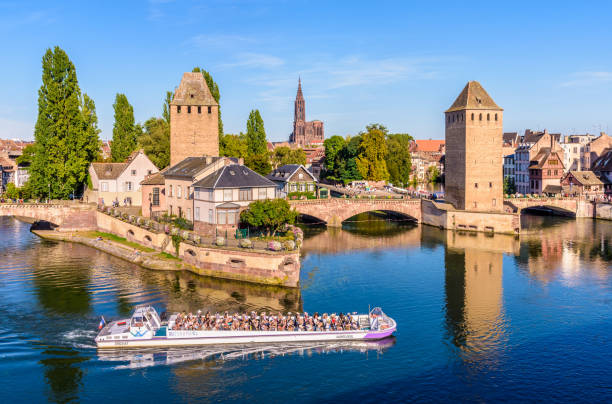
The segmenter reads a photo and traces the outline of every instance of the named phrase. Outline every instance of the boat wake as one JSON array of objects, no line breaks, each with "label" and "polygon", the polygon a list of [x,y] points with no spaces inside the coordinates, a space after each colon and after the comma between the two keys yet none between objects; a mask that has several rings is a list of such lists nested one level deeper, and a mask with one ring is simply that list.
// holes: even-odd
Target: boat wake
[{"label": "boat wake", "polygon": [[365,353],[371,351],[382,353],[395,344],[395,336],[375,341],[329,341],[306,343],[288,343],[249,345],[221,345],[201,347],[169,348],[113,349],[98,350],[98,360],[106,362],[116,362],[115,369],[135,369],[163,365],[172,365],[190,361],[213,360],[229,361],[236,360],[262,359],[266,357],[273,357],[291,355],[330,354],[334,353],[355,352]]},{"label": "boat wake", "polygon": [[96,345],[92,341],[97,334],[97,330],[85,329],[75,329],[67,332],[63,334],[63,340],[67,342],[71,346],[75,348],[80,348],[84,349],[91,348],[96,348]]}]

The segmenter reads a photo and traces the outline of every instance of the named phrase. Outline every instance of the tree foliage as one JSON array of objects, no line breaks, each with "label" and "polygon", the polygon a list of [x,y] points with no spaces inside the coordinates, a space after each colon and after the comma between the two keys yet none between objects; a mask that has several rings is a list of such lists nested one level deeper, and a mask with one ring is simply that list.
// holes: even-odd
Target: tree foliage
[{"label": "tree foliage", "polygon": [[298,215],[296,211],[292,209],[287,201],[283,199],[275,199],[271,200],[256,201],[251,203],[247,209],[240,213],[240,221],[252,227],[265,229],[267,236],[274,236],[282,226],[294,223]]},{"label": "tree foliage", "polygon": [[111,147],[111,157],[114,162],[124,162],[134,150],[136,150],[138,142],[138,129],[135,123],[133,108],[130,104],[125,94],[117,93],[114,105],[114,116],[113,137]]},{"label": "tree foliage", "polygon": [[441,174],[439,168],[436,166],[429,166],[426,173],[428,181],[429,182],[433,183],[437,183],[441,181]]},{"label": "tree foliage", "polygon": [[306,165],[306,155],[303,149],[299,148],[297,149],[293,149],[286,146],[281,146],[283,147],[278,147],[274,150],[272,158],[275,167],[291,164]]},{"label": "tree foliage", "polygon": [[512,194],[516,193],[516,187],[514,179],[514,177],[509,177],[505,176],[503,185],[505,194]]},{"label": "tree foliage", "polygon": [[144,124],[143,130],[139,137],[138,142],[140,146],[144,151],[148,158],[160,169],[167,167],[170,163],[170,128],[169,124],[165,119],[153,117],[147,120]]},{"label": "tree foliage", "polygon": [[387,154],[387,147],[385,139],[388,130],[383,126],[379,124],[371,124],[366,127],[366,132],[361,135],[362,139],[358,148],[358,156],[356,160],[357,168],[362,177],[367,180],[380,181],[388,179],[389,175],[386,164],[385,158]]},{"label": "tree foliage", "polygon": [[268,152],[266,152],[259,154],[248,154],[245,159],[245,165],[254,171],[263,176],[264,176],[270,173],[272,169]]},{"label": "tree foliage", "polygon": [[264,127],[264,123],[259,111],[256,109],[250,112],[246,125],[247,129],[246,137],[247,143],[247,153],[250,155],[262,154],[267,152],[267,146],[266,135]]},{"label": "tree foliage", "polygon": [[410,182],[411,166],[410,144],[413,139],[409,134],[389,134],[386,139],[387,149],[386,163],[389,174],[389,180],[394,184],[402,186],[406,186]]},{"label": "tree foliage", "polygon": [[79,87],[75,68],[68,56],[61,48],[56,47],[52,50],[48,48],[42,59],[42,84],[38,92],[38,115],[34,135],[35,140],[34,147],[28,153],[31,161],[29,187],[34,196],[46,196],[50,194],[51,198],[66,198],[75,191],[81,189],[88,176],[88,165],[95,160],[99,152],[99,132],[94,101],[85,94],[82,95]]},{"label": "tree foliage", "polygon": [[325,169],[330,172],[336,172],[340,163],[338,160],[338,156],[347,143],[341,136],[336,135],[324,140],[325,154]]},{"label": "tree foliage", "polygon": [[[347,183],[356,180],[361,180],[362,177],[357,168],[356,160],[358,155],[358,149],[362,139],[360,135],[350,137],[344,139],[339,136],[334,136],[330,138],[330,142],[324,143],[326,150],[325,164],[326,168],[325,177],[332,180]],[[326,153],[330,151],[329,155]]]},{"label": "tree foliage", "polygon": [[205,70],[199,67],[195,67],[191,72],[201,72],[203,75],[209,89],[212,95],[215,100],[219,105],[218,112],[218,120],[219,136],[223,135],[223,125],[221,117],[220,97],[220,93],[219,88],[217,84],[213,79],[211,74]]},{"label": "tree foliage", "polygon": [[27,166],[31,165],[32,162],[35,154],[36,149],[35,144],[30,144],[26,146],[26,147],[22,149],[22,153],[21,155],[17,157],[16,162],[21,166]]},{"label": "tree foliage", "polygon": [[220,140],[219,145],[220,155],[223,156],[230,157],[245,158],[247,154],[247,148],[246,135],[242,133],[238,135],[230,134],[224,134],[220,135]]}]

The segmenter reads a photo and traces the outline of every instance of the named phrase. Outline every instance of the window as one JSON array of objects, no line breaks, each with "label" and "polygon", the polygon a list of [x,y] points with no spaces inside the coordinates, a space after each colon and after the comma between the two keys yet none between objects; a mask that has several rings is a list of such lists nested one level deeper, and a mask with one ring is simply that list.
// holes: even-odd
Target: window
[{"label": "window", "polygon": [[260,188],[258,191],[258,199],[267,199],[267,189],[265,188]]},{"label": "window", "polygon": [[191,112],[191,106],[188,106],[187,111],[188,114],[192,113]]},{"label": "window", "polygon": [[298,176],[298,177],[300,180],[303,179],[304,176],[303,173],[299,173]]},{"label": "window", "polygon": [[201,114],[201,106],[198,106],[198,114]]},{"label": "window", "polygon": [[496,112],[495,117],[495,121],[498,121],[498,115]]},{"label": "window", "polygon": [[310,183],[309,185],[308,183],[308,191],[314,191],[314,184]]},{"label": "window", "polygon": [[547,170],[547,175],[550,176],[551,174],[551,170],[549,170],[551,169]]},{"label": "window", "polygon": [[200,209],[201,208],[197,207],[195,209],[195,214],[194,219],[198,221],[200,220]]},{"label": "window", "polygon": [[248,201],[252,200],[252,189],[248,188],[250,189],[240,189],[239,192],[239,200],[242,201]]},{"label": "window", "polygon": [[487,114],[487,121],[490,121],[490,114]]},{"label": "window", "polygon": [[182,192],[182,188],[179,184],[177,187],[177,198],[181,198],[182,194],[181,196]]},{"label": "window", "polygon": [[160,188],[157,187],[153,188],[152,199],[152,205],[155,206],[159,206],[160,203],[159,198],[159,189]]},{"label": "window", "polygon": [[496,206],[496,199],[494,199],[496,198],[492,199],[492,206]]},{"label": "window", "polygon": [[474,186],[476,188],[478,188],[478,183],[475,183]]},{"label": "window", "polygon": [[305,185],[304,183],[300,183],[299,186],[299,188],[300,192],[304,192],[305,190]]},{"label": "window", "polygon": [[482,113],[480,113],[479,116],[479,120],[482,121]]},{"label": "window", "polygon": [[236,220],[237,212],[236,210],[230,210],[232,211],[227,211],[226,218],[227,216],[227,224],[232,225],[236,224]]},{"label": "window", "polygon": [[136,170],[131,170],[131,174],[132,176],[136,176],[137,172]]},{"label": "window", "polygon": [[192,220],[191,215],[191,208],[187,208],[187,210],[186,219],[191,221]]},{"label": "window", "polygon": [[558,174],[558,170],[554,170],[554,175],[557,176]]},{"label": "window", "polygon": [[196,187],[195,190],[195,199],[200,199],[200,195],[199,188]]},{"label": "window", "polygon": [[208,114],[211,114],[212,110],[212,107],[210,106],[208,106]]},{"label": "window", "polygon": [[125,185],[125,190],[128,191],[132,191],[132,182],[126,182]]},{"label": "window", "polygon": [[489,182],[489,188],[492,188],[492,182]]},{"label": "window", "polygon": [[177,113],[180,113],[181,111],[181,106],[177,106]]},{"label": "window", "polygon": [[474,118],[474,113],[472,113],[471,115],[471,119],[473,122]]},{"label": "window", "polygon": [[151,175],[152,174],[152,170],[147,170],[147,175]]},{"label": "window", "polygon": [[169,195],[167,196],[171,197],[175,196],[173,194],[173,186],[171,185],[169,185]]},{"label": "window", "polygon": [[217,224],[222,224],[220,225],[226,224],[226,211],[224,210],[218,210],[217,213]]},{"label": "window", "polygon": [[208,223],[213,223],[214,221],[213,210],[211,209],[209,209],[208,214]]},{"label": "window", "polygon": [[223,192],[223,201],[232,201],[233,199],[233,190],[231,189],[224,189]]}]

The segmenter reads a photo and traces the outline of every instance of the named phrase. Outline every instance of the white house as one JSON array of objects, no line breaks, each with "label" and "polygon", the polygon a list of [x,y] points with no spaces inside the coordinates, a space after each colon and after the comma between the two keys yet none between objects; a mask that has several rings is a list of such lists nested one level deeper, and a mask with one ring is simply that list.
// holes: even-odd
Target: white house
[{"label": "white house", "polygon": [[149,159],[145,154],[143,150],[137,150],[132,153],[124,163],[92,163],[89,168],[89,173],[91,180],[92,189],[85,196],[90,200],[96,200],[98,204],[111,205],[115,200],[122,204],[127,203],[133,205],[142,206],[142,195],[140,187],[140,183],[144,180],[146,176],[158,172],[157,168]]}]

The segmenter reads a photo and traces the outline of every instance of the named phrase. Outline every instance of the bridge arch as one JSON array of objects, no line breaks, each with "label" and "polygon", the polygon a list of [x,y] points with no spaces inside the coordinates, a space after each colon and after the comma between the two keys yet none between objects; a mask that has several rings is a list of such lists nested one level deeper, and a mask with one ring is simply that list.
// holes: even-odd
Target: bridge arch
[{"label": "bridge arch", "polygon": [[542,204],[542,205],[529,206],[521,209],[520,212],[522,214],[547,214],[559,216],[572,217],[576,217],[576,212],[568,209],[557,206],[551,205]]}]

